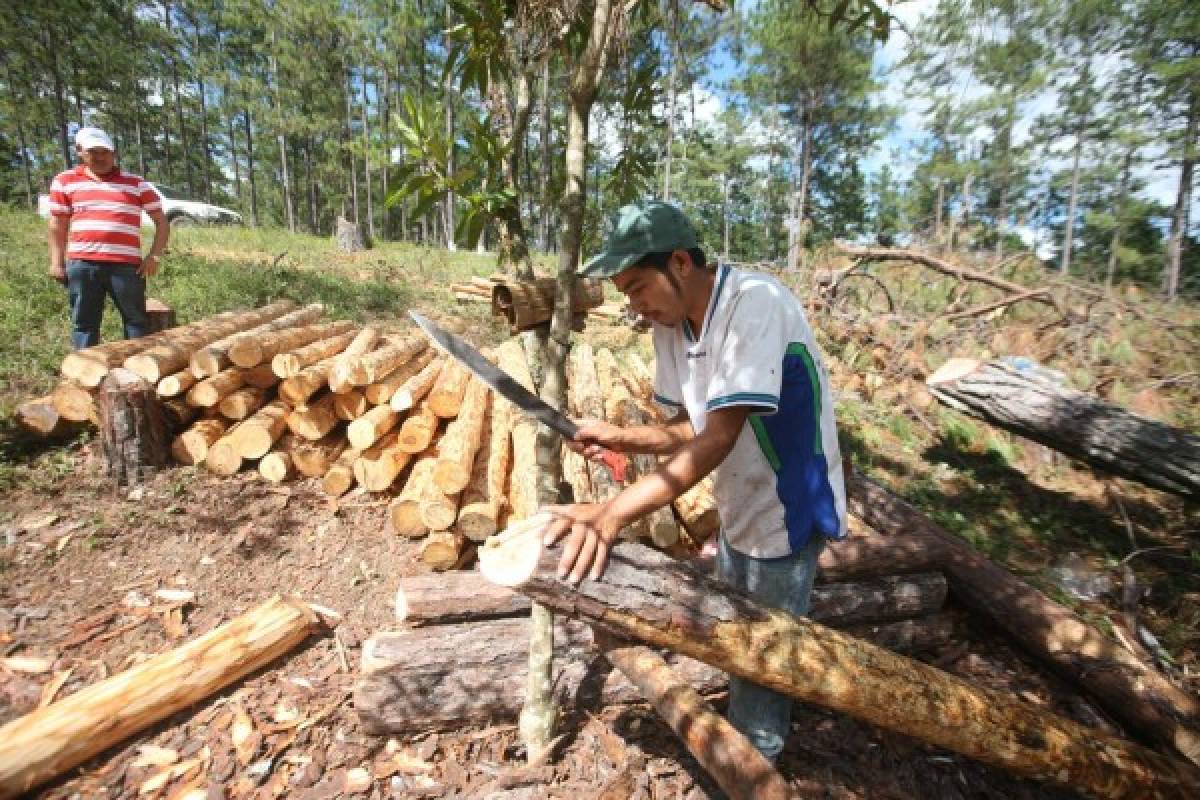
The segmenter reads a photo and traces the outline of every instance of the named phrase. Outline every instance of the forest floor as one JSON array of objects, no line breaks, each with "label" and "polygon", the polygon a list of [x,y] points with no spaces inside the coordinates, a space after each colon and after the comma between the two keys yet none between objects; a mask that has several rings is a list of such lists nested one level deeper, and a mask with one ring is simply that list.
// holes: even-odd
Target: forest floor
[{"label": "forest floor", "polygon": [[[224,479],[193,468],[171,468],[133,491],[116,492],[102,481],[97,446],[89,436],[50,446],[24,440],[11,425],[11,408],[51,386],[68,337],[62,292],[46,279],[40,223],[24,215],[0,215],[0,524],[0,655],[45,657],[45,672],[0,671],[0,724],[183,643],[279,593],[335,609],[342,617],[335,634],[319,636],[259,672],[119,745],[39,791],[37,797],[198,797],[700,798],[717,795],[713,784],[647,705],[584,710],[567,717],[552,761],[527,769],[514,725],[379,738],[363,732],[350,700],[362,640],[392,626],[397,579],[422,571],[414,543],[384,534],[385,501],[357,492],[332,501],[311,480],[269,486],[251,472]],[[842,304],[813,312],[835,383],[844,451],[861,467],[908,498],[948,528],[1100,627],[1119,614],[1121,563],[1129,563],[1141,588],[1139,618],[1165,647],[1163,668],[1194,692],[1200,687],[1200,513],[1175,498],[1094,473],[1046,450],[934,406],[921,388],[921,378],[949,356],[1030,355],[1067,374],[1070,383],[1194,432],[1200,429],[1200,314],[1193,308],[1166,309],[1130,292],[1092,304],[1087,323],[1056,327],[1030,303],[960,327],[933,320],[948,304],[974,305],[973,289],[931,280],[920,268],[891,266],[875,271],[898,302],[891,313],[864,314]],[[339,255],[327,240],[239,229],[181,230],[152,293],[178,309],[182,321],[278,295],[330,304],[329,316],[397,320],[408,307],[454,309],[480,340],[504,336],[481,305],[453,306],[443,289],[449,281],[493,272],[492,257],[387,245],[357,256]],[[780,769],[802,797],[867,798],[1072,797],[822,709],[798,704]],[[1005,637],[961,613],[954,643],[923,658],[953,673],[1103,729],[1113,729],[1094,706],[1011,647]],[[1055,578],[1070,553],[1106,591],[1082,600]],[[620,326],[590,324],[586,337],[608,346],[648,349],[646,338]],[[239,759],[231,728],[244,711],[263,738],[259,749]],[[195,592],[182,614],[154,606],[158,588]],[[163,761],[201,760],[178,780],[153,788]],[[1033,266],[1002,267],[1008,277],[1034,285]],[[828,254],[821,267],[843,265]]]}]

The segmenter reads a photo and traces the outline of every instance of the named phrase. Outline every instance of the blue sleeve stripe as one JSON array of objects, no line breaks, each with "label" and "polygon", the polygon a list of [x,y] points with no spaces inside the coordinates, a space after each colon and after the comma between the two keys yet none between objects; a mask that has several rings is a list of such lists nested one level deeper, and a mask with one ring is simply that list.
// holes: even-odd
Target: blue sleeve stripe
[{"label": "blue sleeve stripe", "polygon": [[780,397],[765,393],[756,393],[742,392],[711,399],[706,404],[706,410],[712,410],[723,407],[735,405],[745,405],[766,406],[777,410]]},{"label": "blue sleeve stripe", "polygon": [[654,401],[660,404],[679,408],[683,407],[683,404],[667,398],[655,392],[652,394]]}]

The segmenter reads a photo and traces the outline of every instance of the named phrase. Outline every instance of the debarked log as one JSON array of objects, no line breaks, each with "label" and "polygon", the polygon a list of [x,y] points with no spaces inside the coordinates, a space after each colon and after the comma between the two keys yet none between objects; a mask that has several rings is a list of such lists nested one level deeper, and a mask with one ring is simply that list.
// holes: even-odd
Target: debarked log
[{"label": "debarked log", "polygon": [[541,605],[586,621],[610,634],[673,650],[785,694],[960,753],[986,763],[1101,797],[1157,796],[1190,798],[1200,789],[1200,771],[1136,745],[1048,713],[1004,693],[976,686],[928,665],[910,660],[807,619],[764,607],[652,549],[629,542],[614,547],[603,581],[585,580],[575,587],[555,577],[559,549],[542,547],[542,529],[536,526],[498,534],[478,550],[482,573],[493,581],[514,587]]}]

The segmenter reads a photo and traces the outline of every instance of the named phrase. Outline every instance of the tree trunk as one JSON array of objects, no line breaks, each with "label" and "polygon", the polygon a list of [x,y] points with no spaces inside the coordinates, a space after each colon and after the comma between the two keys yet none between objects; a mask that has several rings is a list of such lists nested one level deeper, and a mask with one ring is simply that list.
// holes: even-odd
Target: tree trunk
[{"label": "tree trunk", "polygon": [[39,438],[50,439],[65,437],[78,432],[82,427],[79,422],[67,419],[58,412],[51,396],[48,395],[19,404],[13,414],[19,426],[25,431]]},{"label": "tree trunk", "polygon": [[551,157],[551,125],[549,100],[551,75],[550,66],[550,58],[543,60],[542,75],[542,92],[540,102],[540,145],[541,153],[538,184],[542,192],[540,202],[540,246],[543,252],[552,252],[552,204],[549,200],[549,188],[552,170]]},{"label": "tree trunk", "polygon": [[360,117],[363,128],[362,136],[363,148],[364,187],[366,192],[367,237],[373,242],[376,238],[375,220],[372,193],[371,163],[370,154],[370,133],[368,109],[367,76],[365,64],[361,68],[361,98]]},{"label": "tree trunk", "polygon": [[369,491],[379,492],[389,489],[405,467],[412,461],[414,454],[402,447],[397,433],[393,432],[384,435],[371,447],[363,450],[353,466],[354,475],[358,484]]},{"label": "tree trunk", "polygon": [[[512,538],[496,537],[479,550],[481,571],[492,580],[513,586],[539,603],[585,620],[604,631],[690,656],[799,700],[820,705],[1023,775],[1043,779],[1101,797],[1118,797],[1149,791],[1171,797],[1189,797],[1200,784],[1200,772],[1140,747],[1051,715],[998,691],[978,688],[925,664],[915,662],[806,619],[763,607],[748,597],[659,553],[631,542],[614,547],[603,581],[585,580],[575,588],[556,578],[558,548],[542,548],[540,527]],[[521,560],[523,568],[496,568]]]},{"label": "tree trunk", "polygon": [[406,363],[398,367],[380,379],[368,384],[364,389],[364,393],[368,401],[374,405],[389,405],[392,398],[396,393],[437,358],[438,352],[435,348],[427,347],[423,351]]},{"label": "tree trunk", "polygon": [[437,357],[398,387],[392,395],[389,403],[394,410],[400,412],[408,411],[413,408],[424,399],[435,384],[448,363],[446,358]]},{"label": "tree trunk", "polygon": [[1052,448],[1097,468],[1183,497],[1200,498],[1200,437],[1112,406],[1091,395],[1061,386],[1030,371],[1023,371],[999,361],[983,363],[969,359],[952,359],[926,380],[932,394],[946,405]]},{"label": "tree trunk", "polygon": [[676,109],[678,74],[680,59],[678,44],[678,3],[674,0],[669,0],[667,7],[668,23],[666,32],[671,50],[671,65],[668,74],[666,114],[666,126],[663,156],[662,197],[663,202],[670,202],[673,158],[674,124]]},{"label": "tree trunk", "polygon": [[324,323],[317,323],[269,332],[258,332],[254,335],[239,336],[230,345],[227,355],[231,362],[237,366],[247,368],[271,362],[277,354],[288,353],[311,343],[338,336],[354,330],[354,324],[346,319]]},{"label": "tree trunk", "polygon": [[973,550],[968,544],[946,532],[894,494],[854,472],[847,479],[849,510],[869,525],[892,536],[925,539],[944,550],[943,567],[955,598],[1001,627],[1024,646],[1026,650],[1081,687],[1128,730],[1173,748],[1193,762],[1200,763],[1200,701],[1170,683],[1166,678],[1063,607]]},{"label": "tree trunk", "polygon": [[1069,275],[1075,231],[1075,221],[1078,198],[1081,169],[1080,165],[1084,139],[1082,131],[1078,131],[1076,135],[1073,151],[1073,164],[1067,215],[1064,223],[1063,246],[1059,272],[1064,275]]},{"label": "tree trunk", "polygon": [[176,712],[193,707],[213,693],[268,664],[320,629],[318,617],[304,604],[275,597],[189,643],[159,655],[17,719],[0,729],[0,798],[12,798],[25,793]]},{"label": "tree trunk", "polygon": [[476,454],[483,439],[483,429],[486,422],[490,403],[491,392],[487,385],[474,376],[468,384],[460,410],[455,420],[449,424],[439,443],[439,460],[434,473],[434,482],[446,495],[457,495],[465,490],[470,482]]},{"label": "tree trunk", "polygon": [[247,178],[250,193],[251,215],[254,227],[260,225],[254,158],[252,123],[249,109],[243,107],[243,119],[247,153]]},{"label": "tree trunk", "polygon": [[277,399],[257,411],[251,416],[225,433],[229,445],[240,458],[251,459],[262,458],[284,434],[291,409],[285,402]]},{"label": "tree trunk", "polygon": [[1115,221],[1109,247],[1106,274],[1106,288],[1112,288],[1119,261],[1119,253],[1123,226],[1125,219],[1125,210],[1128,204],[1128,198],[1130,182],[1132,175],[1132,163],[1137,148],[1132,145],[1126,148],[1122,161],[1121,176],[1119,181],[1116,201],[1112,205],[1115,211]]},{"label": "tree trunk", "polygon": [[[278,64],[273,54],[269,59],[269,65],[271,77],[271,98],[276,114],[275,125],[277,129],[276,138],[280,162],[281,192],[289,232],[296,233],[294,198],[292,187],[292,178],[288,162],[288,147],[286,133],[283,127],[284,109],[279,84]],[[277,35],[274,28],[271,32],[272,53],[277,48]]]},{"label": "tree trunk", "polygon": [[[529,618],[519,617],[378,633],[363,642],[361,676],[355,687],[354,704],[365,726],[374,733],[384,733],[459,729],[473,725],[516,721],[521,709],[522,691],[528,678]],[[554,700],[563,707],[595,712],[601,707],[639,702],[642,698],[620,673],[612,670],[590,650],[592,630],[580,622],[560,618],[555,626]],[[915,620],[846,628],[846,632],[899,652],[935,652],[953,640],[955,625],[948,615],[940,614]],[[706,696],[728,690],[727,674],[702,662],[668,653],[667,660],[687,684]],[[430,580],[455,578],[456,572],[426,575]]]},{"label": "tree trunk", "polygon": [[1181,278],[1183,256],[1189,224],[1190,201],[1196,155],[1197,129],[1200,122],[1200,92],[1193,90],[1188,112],[1187,123],[1182,144],[1182,153],[1179,179],[1175,206],[1172,213],[1170,233],[1167,251],[1167,261],[1163,283],[1164,294],[1168,302],[1175,302]]},{"label": "tree trunk", "polygon": [[118,486],[135,485],[149,478],[151,474],[169,463],[169,438],[162,408],[152,386],[127,369],[118,368],[109,372],[98,392],[99,428],[108,474]]},{"label": "tree trunk", "polygon": [[789,241],[787,267],[791,272],[798,268],[808,229],[807,220],[807,210],[812,168],[812,100],[806,97],[802,118],[802,139],[800,183],[794,198],[792,217],[793,228],[789,231]]}]

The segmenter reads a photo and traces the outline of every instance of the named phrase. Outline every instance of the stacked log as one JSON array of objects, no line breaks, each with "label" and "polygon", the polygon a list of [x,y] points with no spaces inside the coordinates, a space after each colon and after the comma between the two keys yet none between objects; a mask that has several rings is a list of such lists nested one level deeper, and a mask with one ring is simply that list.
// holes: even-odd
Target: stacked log
[{"label": "stacked log", "polygon": [[247,330],[232,333],[195,350],[190,356],[189,367],[198,379],[214,376],[232,366],[229,354],[230,349],[241,339],[246,337],[255,338],[275,332],[313,323],[320,317],[325,308],[320,304],[311,304],[303,308],[295,310],[266,321]]},{"label": "stacked log", "polygon": [[[494,315],[503,317],[508,321],[512,333],[528,330],[548,322],[552,316],[557,283],[556,279],[549,278],[526,282],[504,281],[494,283],[492,294],[492,310]],[[571,308],[574,313],[582,314],[601,305],[604,300],[602,282],[594,280],[577,280],[573,291]]]}]

